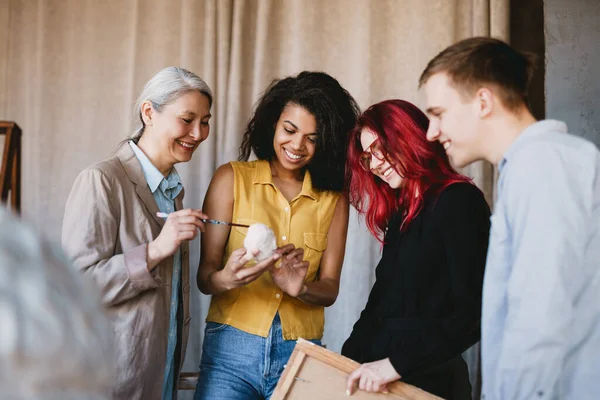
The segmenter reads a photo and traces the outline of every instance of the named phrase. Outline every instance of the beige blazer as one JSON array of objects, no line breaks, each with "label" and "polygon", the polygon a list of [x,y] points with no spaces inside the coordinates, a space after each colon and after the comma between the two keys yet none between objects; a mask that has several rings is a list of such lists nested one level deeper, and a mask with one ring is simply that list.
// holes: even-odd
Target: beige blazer
[{"label": "beige blazer", "polygon": [[[114,331],[116,378],[112,398],[126,400],[139,399],[148,400],[161,399],[167,347],[173,257],[167,257],[150,273],[147,269],[147,244],[158,236],[165,221],[155,216],[159,210],[146,181],[140,164],[128,143],[123,143],[112,156],[87,168],[78,175],[67,201],[62,230],[62,245],[76,268],[94,281],[101,293],[102,301],[112,322]],[[184,357],[189,329],[189,268],[188,243],[181,247],[182,263],[183,321],[180,362],[175,376],[178,376]],[[175,200],[176,209],[182,209],[183,190]]]}]

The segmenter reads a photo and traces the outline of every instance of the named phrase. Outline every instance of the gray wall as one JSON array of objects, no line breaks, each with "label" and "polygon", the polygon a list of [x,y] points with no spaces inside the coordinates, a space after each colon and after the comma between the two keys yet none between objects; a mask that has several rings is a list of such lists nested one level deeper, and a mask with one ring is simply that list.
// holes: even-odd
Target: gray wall
[{"label": "gray wall", "polygon": [[546,117],[566,121],[571,133],[587,138],[600,147],[600,111],[595,110],[600,104],[600,0],[544,0],[544,10],[546,49]]},{"label": "gray wall", "polygon": [[544,0],[510,0],[510,43],[515,49],[532,54],[536,55],[535,69],[530,86],[529,93],[529,105],[534,116],[538,119],[545,119],[545,61],[544,14]]}]

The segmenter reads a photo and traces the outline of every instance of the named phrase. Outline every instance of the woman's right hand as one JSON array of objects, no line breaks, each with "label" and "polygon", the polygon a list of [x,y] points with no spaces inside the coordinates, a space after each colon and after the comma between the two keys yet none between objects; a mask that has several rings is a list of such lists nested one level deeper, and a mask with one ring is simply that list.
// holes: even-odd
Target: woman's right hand
[{"label": "woman's right hand", "polygon": [[198,229],[204,232],[204,223],[200,220],[209,218],[200,210],[194,209],[184,209],[169,214],[161,231],[157,238],[148,244],[148,269],[151,270],[165,258],[173,255],[181,245],[185,241],[193,240],[198,234]]},{"label": "woman's right hand", "polygon": [[250,267],[246,267],[246,264],[260,252],[256,249],[254,253],[247,253],[246,248],[240,248],[232,252],[224,268],[213,273],[211,279],[214,286],[224,290],[229,290],[246,285],[257,279],[267,270],[274,265],[275,262],[281,258],[280,254],[276,253],[270,257]]}]

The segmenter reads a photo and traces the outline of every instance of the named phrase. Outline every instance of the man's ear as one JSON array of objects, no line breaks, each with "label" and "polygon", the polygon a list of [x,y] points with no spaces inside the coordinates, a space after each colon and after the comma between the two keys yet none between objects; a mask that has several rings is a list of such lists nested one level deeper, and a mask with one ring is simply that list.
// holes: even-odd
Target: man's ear
[{"label": "man's ear", "polygon": [[481,119],[485,118],[491,114],[494,109],[496,105],[496,99],[493,92],[489,88],[483,87],[477,90],[475,98],[475,102],[479,116]]}]

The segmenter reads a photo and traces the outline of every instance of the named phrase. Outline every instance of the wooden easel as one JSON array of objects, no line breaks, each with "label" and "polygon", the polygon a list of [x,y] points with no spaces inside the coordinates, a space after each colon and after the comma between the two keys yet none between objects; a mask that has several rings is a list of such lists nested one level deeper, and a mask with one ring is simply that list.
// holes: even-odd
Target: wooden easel
[{"label": "wooden easel", "polygon": [[0,173],[0,199],[3,203],[7,203],[10,194],[10,205],[14,212],[20,213],[21,199],[21,140],[22,132],[20,128],[16,123],[9,121],[0,121],[0,135],[6,135],[2,159],[2,163]]}]

